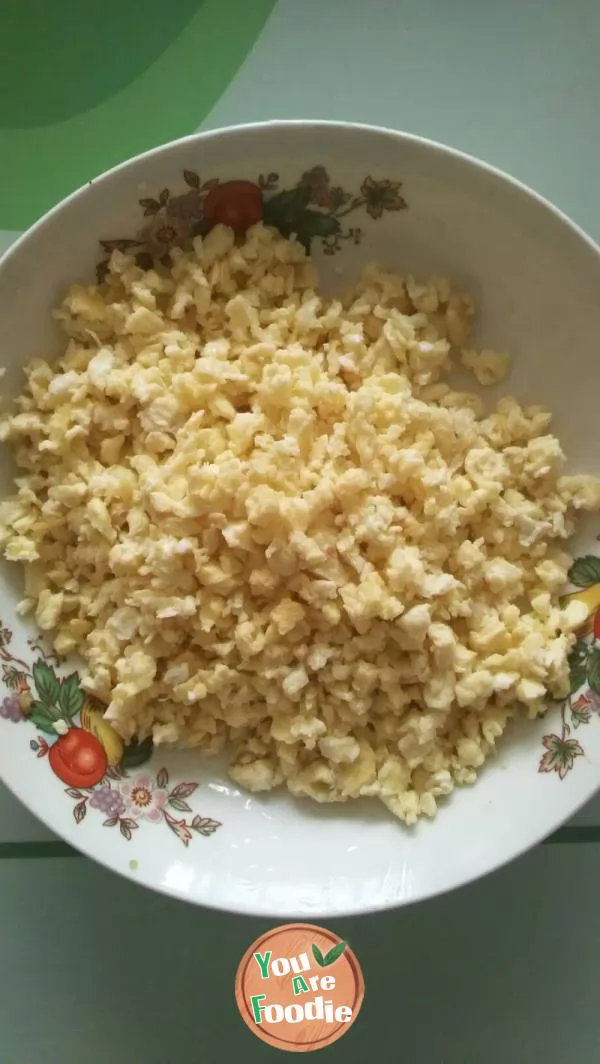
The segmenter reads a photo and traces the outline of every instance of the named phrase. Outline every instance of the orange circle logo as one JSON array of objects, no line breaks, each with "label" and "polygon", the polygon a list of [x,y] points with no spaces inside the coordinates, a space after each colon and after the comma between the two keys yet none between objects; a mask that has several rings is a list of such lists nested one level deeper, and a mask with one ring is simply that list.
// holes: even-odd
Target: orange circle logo
[{"label": "orange circle logo", "polygon": [[311,924],[288,924],[268,932],[255,941],[244,955],[237,971],[235,990],[237,1004],[243,1019],[256,1036],[277,1048],[293,1052],[307,1052],[330,1045],[345,1033],[356,1019],[364,998],[364,981],[357,958],[347,944],[332,932]]}]

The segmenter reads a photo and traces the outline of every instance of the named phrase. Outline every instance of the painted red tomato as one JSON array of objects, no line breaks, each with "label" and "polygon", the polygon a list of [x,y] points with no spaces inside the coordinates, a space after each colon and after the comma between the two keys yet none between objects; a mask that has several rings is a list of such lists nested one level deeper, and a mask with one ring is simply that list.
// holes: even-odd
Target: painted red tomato
[{"label": "painted red tomato", "polygon": [[598,609],[594,615],[593,628],[594,639],[600,640],[600,609]]},{"label": "painted red tomato", "polygon": [[238,233],[242,233],[262,219],[263,213],[262,193],[259,187],[251,182],[243,180],[232,180],[215,186],[207,195],[204,202],[204,219],[211,226],[222,224],[231,228]]},{"label": "painted red tomato", "polygon": [[74,727],[61,737],[51,746],[48,756],[52,771],[67,785],[77,787],[91,787],[101,781],[107,771],[107,757],[102,745],[94,735],[80,728]]}]

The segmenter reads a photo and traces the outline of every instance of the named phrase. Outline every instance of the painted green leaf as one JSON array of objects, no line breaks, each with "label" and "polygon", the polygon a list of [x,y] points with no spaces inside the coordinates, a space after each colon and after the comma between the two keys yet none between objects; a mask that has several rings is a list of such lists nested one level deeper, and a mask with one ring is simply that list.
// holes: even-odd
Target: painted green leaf
[{"label": "painted green leaf", "polygon": [[539,763],[538,772],[556,772],[561,780],[572,770],[575,758],[584,755],[584,749],[576,739],[567,739],[554,733],[543,736],[542,742],[546,750]]},{"label": "painted green leaf", "polygon": [[587,675],[590,686],[595,692],[600,693],[600,649],[594,649],[590,655],[587,665]]},{"label": "painted green leaf", "polygon": [[200,177],[195,171],[184,169],[183,174],[184,179],[187,185],[191,188],[195,190],[199,189],[201,185]]},{"label": "painted green leaf", "polygon": [[56,676],[54,669],[40,660],[33,665],[32,672],[35,686],[40,702],[47,706],[55,704],[59,696],[60,688],[60,684]]},{"label": "painted green leaf", "polygon": [[587,672],[588,650],[587,644],[583,640],[579,640],[571,651],[568,658],[570,674],[570,694],[576,693],[579,689],[587,680]]},{"label": "painted green leaf", "polygon": [[55,719],[44,704],[39,701],[34,701],[30,709],[27,714],[27,719],[36,725],[37,729],[47,734],[56,735],[54,727]]},{"label": "painted green leaf", "polygon": [[221,825],[222,823],[208,817],[201,817],[200,815],[196,815],[193,819],[191,825],[194,830],[205,837],[212,835]]},{"label": "painted green leaf", "polygon": [[591,713],[589,709],[585,708],[581,708],[581,709],[571,706],[571,718],[574,728],[577,728],[582,725],[588,724],[591,718]]},{"label": "painted green leaf", "polygon": [[78,673],[73,673],[61,682],[58,698],[58,703],[61,710],[67,718],[72,719],[83,708],[85,697],[80,685]]},{"label": "painted green leaf", "polygon": [[134,741],[125,747],[125,751],[119,765],[124,768],[130,768],[137,767],[146,763],[152,755],[153,751],[152,738],[147,738],[139,743]]},{"label": "painted green leaf", "polygon": [[103,239],[99,241],[102,248],[109,254],[113,251],[117,250],[125,253],[136,247],[140,247],[140,241],[134,238],[118,238],[114,239]]},{"label": "painted green leaf", "polygon": [[264,206],[264,222],[278,229],[285,236],[289,236],[292,232],[298,233],[301,214],[306,211],[310,196],[310,190],[302,185],[290,190],[283,190],[265,201]]},{"label": "painted green leaf", "polygon": [[316,237],[323,237],[335,235],[341,231],[341,226],[337,219],[331,215],[324,214],[311,210],[307,210],[302,212],[298,219],[298,224],[295,230],[298,239],[305,247],[309,252],[312,239]]},{"label": "painted green leaf", "polygon": [[600,582],[600,558],[593,555],[587,555],[575,560],[569,571],[568,576],[569,581],[575,586],[583,588],[588,587]]},{"label": "painted green leaf", "polygon": [[326,214],[311,210],[306,210],[302,216],[302,221],[304,229],[310,232],[311,236],[325,237],[339,233],[341,229],[340,224],[336,218],[329,214]]},{"label": "painted green leaf", "polygon": [[278,229],[285,237],[295,234],[303,245],[309,250],[312,238],[332,236],[340,231],[340,224],[334,216],[309,208],[310,188],[303,184],[293,189],[283,191],[266,200],[264,207],[264,221]]},{"label": "painted green leaf", "polygon": [[2,679],[6,686],[10,690],[17,690],[21,679],[26,675],[13,666],[3,665],[2,670]]},{"label": "painted green leaf", "polygon": [[264,206],[265,219],[270,224],[276,224],[287,219],[291,223],[299,211],[307,207],[310,200],[310,189],[302,184],[291,189],[283,190],[267,199]]},{"label": "painted green leaf", "polygon": [[317,963],[321,967],[325,967],[325,960],[321,951],[317,945],[313,943],[311,948],[313,956]]},{"label": "painted green leaf", "polygon": [[179,799],[185,799],[191,796],[198,788],[199,784],[190,782],[182,782],[173,788],[169,797]]},{"label": "painted green leaf", "polygon": [[328,966],[334,963],[342,955],[348,945],[344,940],[332,947],[324,957],[324,966]]},{"label": "painted green leaf", "polygon": [[585,665],[580,662],[570,662],[570,693],[575,694],[586,681],[587,675]]},{"label": "painted green leaf", "polygon": [[150,198],[143,198],[139,200],[140,205],[144,208],[144,216],[152,216],[158,213],[160,209],[160,205],[157,200]]}]

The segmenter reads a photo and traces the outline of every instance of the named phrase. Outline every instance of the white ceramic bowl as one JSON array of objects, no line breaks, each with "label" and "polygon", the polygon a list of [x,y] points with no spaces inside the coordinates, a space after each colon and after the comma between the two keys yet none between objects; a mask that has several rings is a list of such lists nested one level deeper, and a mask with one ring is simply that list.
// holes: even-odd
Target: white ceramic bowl
[{"label": "white ceramic bowl", "polygon": [[[215,181],[245,180],[262,186],[262,192],[231,186],[220,194],[220,210],[245,210],[262,197],[268,219],[285,222],[285,199],[275,200],[280,191],[296,189],[301,174],[313,168],[311,202],[294,200],[313,243],[326,286],[351,280],[365,261],[375,259],[399,271],[448,275],[475,294],[479,310],[478,340],[513,354],[514,366],[508,388],[522,399],[549,405],[556,413],[556,429],[576,470],[600,472],[600,455],[595,384],[600,336],[600,253],[593,243],[560,213],[522,186],[475,160],[411,136],[367,127],[330,123],[265,123],[194,136],[142,155],[89,183],[42,219],[7,254],[0,265],[0,363],[7,366],[4,391],[9,397],[21,388],[21,365],[33,356],[52,357],[61,347],[50,314],[71,282],[90,280],[104,253],[98,241],[136,238],[142,224],[151,224],[150,238],[167,242],[192,225],[202,226],[209,191]],[[51,750],[58,738],[42,712],[36,723],[20,718],[16,690],[27,687],[69,716],[74,745],[90,736],[78,714],[82,698],[75,679],[60,693],[57,677],[73,674],[78,662],[55,663],[40,651],[39,635],[16,615],[20,578],[17,567],[2,562],[0,775],[13,792],[56,833],[85,853],[139,883],[204,905],[273,917],[352,914],[391,907],[446,891],[496,868],[551,833],[596,791],[600,777],[599,678],[592,633],[586,635],[588,667],[573,675],[576,689],[568,705],[551,707],[544,719],[512,729],[473,789],[457,790],[435,819],[409,831],[373,801],[326,807],[296,800],[282,791],[259,798],[239,792],[223,769],[190,753],[138,750],[107,770],[88,790],[56,774]],[[582,594],[599,603],[600,562],[591,558],[574,572]],[[599,520],[584,529],[574,551],[580,555],[596,555]],[[13,471],[6,452],[0,463],[0,491],[8,494]]]}]

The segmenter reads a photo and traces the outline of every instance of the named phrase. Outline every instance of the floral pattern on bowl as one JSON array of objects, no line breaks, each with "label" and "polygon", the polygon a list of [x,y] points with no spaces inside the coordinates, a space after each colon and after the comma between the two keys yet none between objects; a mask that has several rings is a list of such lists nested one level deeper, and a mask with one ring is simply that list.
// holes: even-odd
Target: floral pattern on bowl
[{"label": "floral pattern on bowl", "polygon": [[[141,267],[148,269],[156,259],[164,259],[174,247],[185,247],[194,236],[207,234],[217,223],[229,226],[240,236],[260,221],[275,228],[286,237],[294,234],[309,251],[314,238],[321,239],[324,253],[330,255],[340,250],[344,241],[361,243],[362,229],[354,226],[346,227],[344,219],[363,208],[374,221],[380,219],[386,212],[406,209],[408,204],[400,192],[401,182],[375,179],[368,174],[362,182],[358,193],[354,194],[333,183],[325,166],[316,165],[303,173],[294,187],[280,189],[278,173],[260,174],[256,182],[240,179],[221,182],[219,178],[202,179],[196,171],[186,169],[182,174],[188,191],[173,196],[169,188],[164,188],[154,197],[143,197],[139,201],[145,216],[151,218],[134,237],[101,240],[101,246],[108,255],[115,250],[133,254]],[[103,279],[109,266],[107,257],[97,267],[98,281]]]},{"label": "floral pattern on bowl", "polygon": [[572,732],[589,723],[593,714],[600,715],[600,558],[593,555],[585,555],[574,562],[569,573],[569,581],[577,590],[565,597],[581,601],[589,608],[589,619],[580,632],[578,640],[570,653],[570,673],[571,689],[568,699],[561,704],[560,733],[550,733],[545,735],[542,740],[545,751],[539,762],[538,771],[547,773],[556,772],[562,781],[573,768],[576,759],[586,753],[580,741],[573,737]]},{"label": "floral pattern on bowl", "polygon": [[15,723],[28,721],[36,726],[38,734],[28,742],[37,759],[46,759],[52,772],[66,785],[65,794],[74,801],[73,816],[76,824],[82,823],[90,810],[104,816],[103,827],[118,827],[121,835],[128,841],[142,824],[165,824],[187,848],[194,835],[211,836],[221,825],[220,821],[195,813],[188,801],[200,785],[196,782],[182,782],[170,787],[168,770],[163,766],[154,774],[147,769],[137,774],[131,771],[143,765],[152,757],[153,747],[150,739],[126,746],[108,722],[103,719],[103,710],[99,703],[83,691],[77,671],[62,675],[60,660],[47,652],[38,640],[29,640],[29,646],[36,659],[31,665],[11,654],[12,631],[0,625],[0,659],[2,663],[2,682],[9,692],[0,703],[0,717]]}]

